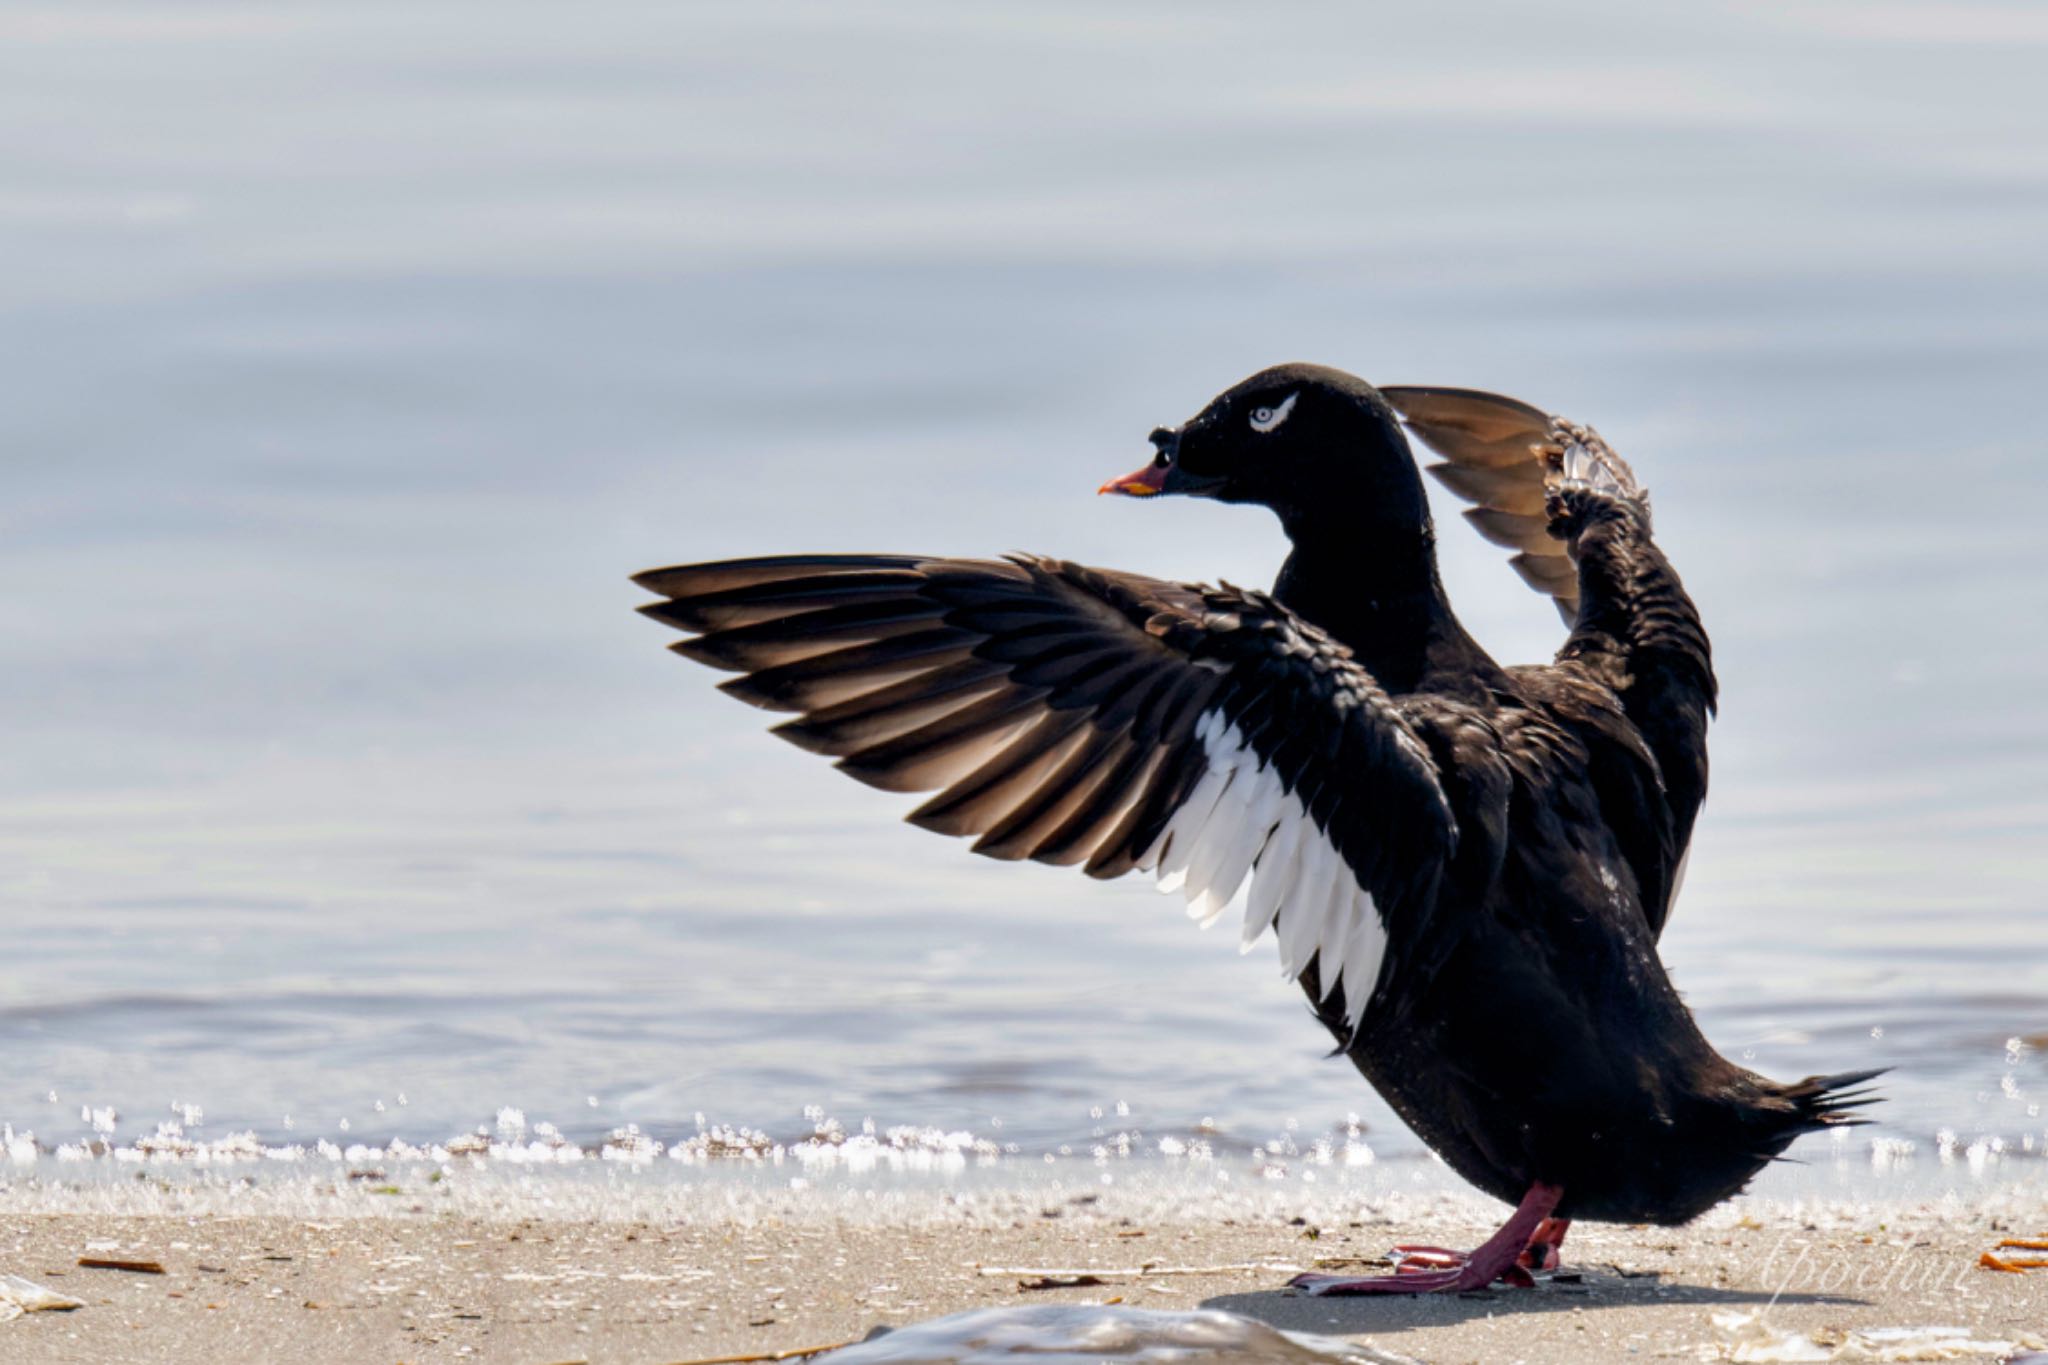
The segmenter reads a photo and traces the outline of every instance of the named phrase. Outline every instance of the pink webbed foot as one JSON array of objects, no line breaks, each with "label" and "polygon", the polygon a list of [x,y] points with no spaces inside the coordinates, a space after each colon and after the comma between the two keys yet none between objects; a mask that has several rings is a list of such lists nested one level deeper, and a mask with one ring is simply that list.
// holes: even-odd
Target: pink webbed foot
[{"label": "pink webbed foot", "polygon": [[[1376,1294],[1418,1294],[1459,1291],[1482,1288],[1491,1282],[1468,1267],[1453,1270],[1399,1271],[1391,1275],[1360,1277],[1305,1273],[1289,1281],[1289,1286],[1311,1296],[1342,1296]],[[1518,1267],[1508,1267],[1517,1273],[1526,1276]]]},{"label": "pink webbed foot", "polygon": [[1538,1182],[1532,1185],[1513,1215],[1488,1241],[1470,1253],[1435,1246],[1407,1245],[1395,1247],[1396,1267],[1393,1275],[1355,1277],[1327,1274],[1302,1274],[1289,1282],[1291,1286],[1311,1295],[1415,1294],[1480,1289],[1499,1281],[1522,1288],[1533,1287],[1532,1269],[1555,1269],[1567,1222],[1549,1217],[1564,1193],[1560,1187]]},{"label": "pink webbed foot", "polygon": [[1525,1270],[1538,1271],[1554,1271],[1561,1266],[1561,1248],[1571,1221],[1547,1216],[1538,1225],[1527,1246],[1517,1260],[1517,1265]]},{"label": "pink webbed foot", "polygon": [[[1402,1245],[1392,1248],[1396,1274],[1409,1276],[1447,1270],[1462,1270],[1471,1264],[1475,1253],[1438,1247]],[[1531,1265],[1526,1250],[1496,1277],[1496,1281],[1520,1288],[1533,1288],[1535,1283],[1528,1271],[1543,1267]]]}]

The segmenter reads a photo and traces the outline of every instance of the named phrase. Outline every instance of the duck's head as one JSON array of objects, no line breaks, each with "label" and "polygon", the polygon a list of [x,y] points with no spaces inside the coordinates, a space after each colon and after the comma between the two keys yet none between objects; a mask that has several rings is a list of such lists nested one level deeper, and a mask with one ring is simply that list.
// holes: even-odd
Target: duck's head
[{"label": "duck's head", "polygon": [[1420,526],[1427,523],[1427,505],[1416,467],[1393,410],[1375,388],[1354,376],[1329,367],[1296,363],[1267,368],[1226,390],[1180,427],[1153,430],[1154,458],[1145,467],[1104,484],[1099,492],[1139,497],[1182,494],[1271,507],[1291,527],[1332,513],[1354,522]]}]

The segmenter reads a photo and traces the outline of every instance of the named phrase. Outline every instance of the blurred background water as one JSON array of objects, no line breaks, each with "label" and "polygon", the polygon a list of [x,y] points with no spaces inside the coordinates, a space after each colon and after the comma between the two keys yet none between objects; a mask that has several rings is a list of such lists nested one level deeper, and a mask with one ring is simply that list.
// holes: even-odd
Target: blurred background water
[{"label": "blurred background water", "polygon": [[[1599,425],[1657,493],[1660,531],[1713,629],[1725,694],[1710,801],[1665,956],[1719,1046],[1771,1075],[1893,1064],[1879,1139],[2038,1161],[2048,1028],[2047,568],[2039,385],[2048,353],[2048,15],[2028,4],[1123,4],[184,3],[0,5],[0,1081],[0,1121],[62,1143],[111,1106],[120,1136],[197,1105],[207,1134],[442,1139],[514,1105],[587,1139],[628,1121],[660,1136],[717,1120],[808,1132],[803,1109],[987,1133],[1033,1157],[1115,1125],[1250,1144],[1360,1116],[1380,1156],[1418,1149],[1315,1028],[1264,946],[1247,961],[1142,887],[990,862],[894,822],[894,804],[771,739],[632,611],[631,570],[693,558],[795,550],[1046,551],[1170,576],[1266,583],[1283,550],[1276,528],[1246,509],[1096,500],[1095,484],[1144,457],[1143,434],[1265,363],[1313,358],[1375,379],[1494,387]],[[1447,578],[1466,622],[1505,660],[1546,658],[1561,634],[1550,609],[1442,507]]]}]

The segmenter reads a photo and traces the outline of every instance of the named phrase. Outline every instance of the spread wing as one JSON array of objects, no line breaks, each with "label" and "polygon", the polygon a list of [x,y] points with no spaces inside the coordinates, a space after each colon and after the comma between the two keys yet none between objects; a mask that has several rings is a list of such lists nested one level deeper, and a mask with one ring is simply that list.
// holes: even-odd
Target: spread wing
[{"label": "spread wing", "polygon": [[1654,933],[1662,930],[1683,881],[1690,836],[1708,784],[1706,735],[1717,692],[1708,637],[1680,578],[1653,540],[1649,499],[1628,467],[1592,429],[1500,395],[1452,388],[1397,388],[1382,390],[1413,432],[1445,461],[1429,469],[1471,507],[1464,515],[1487,538],[1517,552],[1510,561],[1530,585],[1553,597],[1571,633],[1557,655],[1557,667],[1610,690],[1654,757],[1670,820],[1675,866],[1654,868],[1644,883],[1669,886],[1664,902],[1644,908]]},{"label": "spread wing", "polygon": [[1471,507],[1462,514],[1487,540],[1515,552],[1509,562],[1531,587],[1552,597],[1568,627],[1577,621],[1580,595],[1579,577],[1566,541],[1550,534],[1546,481],[1572,480],[1613,495],[1641,501],[1647,517],[1647,501],[1627,464],[1593,430],[1505,396],[1466,389],[1427,387],[1394,387],[1381,390],[1409,428],[1444,461],[1426,467],[1431,474]]},{"label": "spread wing", "polygon": [[1244,945],[1275,926],[1284,970],[1293,977],[1316,961],[1325,997],[1342,987],[1352,1028],[1432,900],[1456,833],[1434,763],[1408,722],[1347,651],[1261,593],[1180,585],[1023,555],[997,561],[856,555],[752,559],[651,570],[634,580],[663,599],[640,610],[693,636],[671,647],[687,657],[737,674],[722,689],[756,706],[797,713],[774,731],[882,790],[936,793],[907,817],[924,828],[967,838],[986,856],[1079,865],[1098,878],[1140,869],[1188,897],[1191,917],[1212,924],[1247,880]]}]

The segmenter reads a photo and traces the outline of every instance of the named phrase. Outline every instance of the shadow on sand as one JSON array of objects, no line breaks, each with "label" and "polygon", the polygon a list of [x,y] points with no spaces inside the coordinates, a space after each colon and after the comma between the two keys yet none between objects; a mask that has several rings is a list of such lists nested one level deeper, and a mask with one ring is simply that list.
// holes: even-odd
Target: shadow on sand
[{"label": "shadow on sand", "polygon": [[1376,1336],[1453,1325],[1474,1318],[1512,1314],[1552,1314],[1648,1306],[1760,1307],[1771,1304],[1868,1306],[1869,1300],[1838,1294],[1784,1292],[1666,1282],[1660,1274],[1626,1274],[1611,1268],[1579,1268],[1564,1276],[1541,1281],[1535,1289],[1495,1288],[1463,1294],[1340,1296],[1310,1297],[1282,1289],[1216,1295],[1200,1305],[1258,1320],[1285,1331],[1332,1335],[1371,1334]]}]

